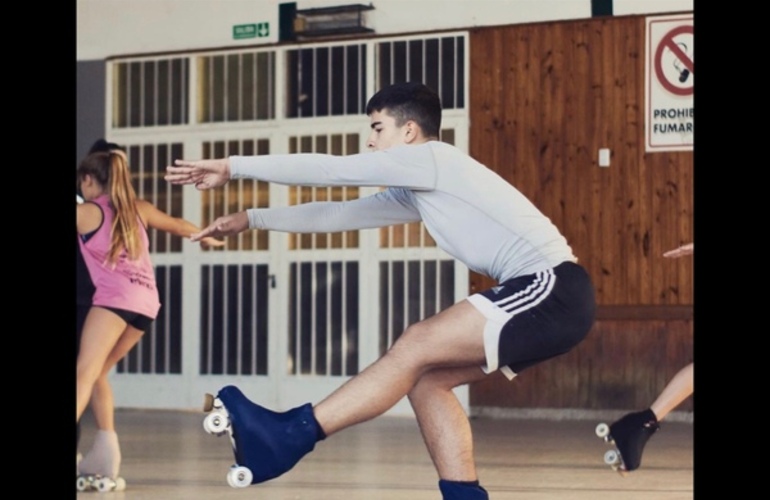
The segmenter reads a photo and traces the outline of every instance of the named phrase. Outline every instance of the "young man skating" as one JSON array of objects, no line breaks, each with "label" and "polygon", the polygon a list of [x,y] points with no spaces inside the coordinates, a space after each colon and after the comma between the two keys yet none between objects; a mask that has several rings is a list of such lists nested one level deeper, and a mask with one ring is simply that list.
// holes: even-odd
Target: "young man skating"
[{"label": "young man skating", "polygon": [[595,297],[591,280],[557,227],[510,183],[454,146],[439,141],[442,108],[438,95],[421,83],[402,83],[383,88],[369,100],[366,111],[372,129],[366,145],[374,152],[344,156],[317,154],[270,155],[193,161],[179,160],[167,168],[166,180],[175,184],[191,184],[202,190],[221,186],[231,179],[249,178],[289,185],[318,186],[373,186],[386,188],[376,194],[351,201],[307,203],[288,207],[242,210],[219,218],[192,238],[232,236],[251,228],[290,232],[338,232],[422,221],[437,245],[471,269],[497,280],[498,286],[472,295],[433,316],[409,326],[381,358],[353,377],[321,401],[277,414],[250,401],[234,385],[223,388],[216,397],[226,410],[235,439],[236,460],[250,469],[252,483],[264,482],[287,471],[321,440],[353,425],[378,417],[407,395],[439,477],[439,486],[444,499],[486,499],[489,495],[479,483],[474,460],[471,426],[452,388],[480,380],[499,369],[510,379],[529,366],[568,352],[586,337],[594,321]]}]

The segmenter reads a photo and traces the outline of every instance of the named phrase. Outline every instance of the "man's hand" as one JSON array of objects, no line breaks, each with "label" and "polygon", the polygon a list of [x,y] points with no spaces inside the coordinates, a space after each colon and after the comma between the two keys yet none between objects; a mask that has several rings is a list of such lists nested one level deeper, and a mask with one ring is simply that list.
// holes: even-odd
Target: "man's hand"
[{"label": "man's hand", "polygon": [[185,160],[175,160],[175,166],[167,166],[167,172],[164,178],[170,183],[179,185],[192,184],[199,190],[210,189],[224,185],[230,178],[229,159],[204,160],[191,161]]},{"label": "man's hand", "polygon": [[670,250],[664,253],[663,256],[669,258],[674,258],[683,256],[691,254],[694,252],[694,243],[689,243],[672,250]]},{"label": "man's hand", "polygon": [[247,229],[248,229],[248,217],[246,211],[242,211],[236,213],[224,216],[218,218],[211,224],[198,233],[191,235],[191,241],[199,241],[208,237],[218,238],[235,235]]}]

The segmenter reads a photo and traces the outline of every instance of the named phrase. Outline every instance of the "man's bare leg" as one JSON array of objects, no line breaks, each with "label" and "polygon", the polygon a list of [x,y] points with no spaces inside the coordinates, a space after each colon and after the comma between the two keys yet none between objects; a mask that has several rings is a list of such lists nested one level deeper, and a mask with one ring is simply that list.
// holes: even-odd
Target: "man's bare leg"
[{"label": "man's bare leg", "polygon": [[483,329],[487,319],[468,301],[462,301],[432,317],[409,327],[385,355],[343,385],[314,407],[315,418],[327,436],[352,425],[369,420],[384,413],[410,392],[420,378],[427,370],[442,367],[479,367],[486,363],[483,342]]},{"label": "man's bare leg", "polygon": [[[226,386],[219,391],[217,396],[232,418],[236,414],[241,426],[233,435],[234,445],[242,450],[239,462],[252,472],[252,483],[264,482],[285,473],[314,448],[316,442],[338,431],[381,415],[409,393],[420,378],[429,370],[444,368],[473,368],[477,374],[485,361],[483,330],[486,320],[469,302],[464,301],[431,318],[408,328],[385,355],[343,385],[314,407],[308,403],[284,412],[277,418],[275,413],[252,402],[236,386]],[[440,480],[439,487],[445,499],[482,500],[487,498],[485,490],[478,485]],[[467,435],[467,423],[459,419],[459,436]],[[459,443],[468,443],[468,439],[462,438]],[[289,426],[291,432],[284,432]],[[473,468],[469,474],[475,475]],[[446,463],[454,462],[442,459]]]},{"label": "man's bare leg", "polygon": [[453,391],[455,387],[485,378],[487,376],[479,366],[453,369],[436,369],[424,374],[410,392],[408,396],[416,415],[423,438],[440,478],[455,481],[477,481],[473,448],[473,441],[470,423],[462,406]]}]

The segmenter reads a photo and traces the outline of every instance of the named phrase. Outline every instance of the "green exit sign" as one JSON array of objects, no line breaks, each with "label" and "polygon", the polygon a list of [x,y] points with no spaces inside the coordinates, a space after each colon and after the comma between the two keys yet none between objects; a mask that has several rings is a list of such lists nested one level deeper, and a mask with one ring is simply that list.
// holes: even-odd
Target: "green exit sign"
[{"label": "green exit sign", "polygon": [[269,22],[264,22],[262,23],[258,23],[237,25],[233,26],[233,39],[260,38],[269,36]]}]

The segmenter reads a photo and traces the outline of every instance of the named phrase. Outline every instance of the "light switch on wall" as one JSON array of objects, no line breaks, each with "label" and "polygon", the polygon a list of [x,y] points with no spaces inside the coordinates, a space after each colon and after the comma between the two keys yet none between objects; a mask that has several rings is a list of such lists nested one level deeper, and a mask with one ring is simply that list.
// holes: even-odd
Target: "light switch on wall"
[{"label": "light switch on wall", "polygon": [[600,148],[598,158],[598,163],[600,167],[610,167],[610,150],[607,148]]}]

